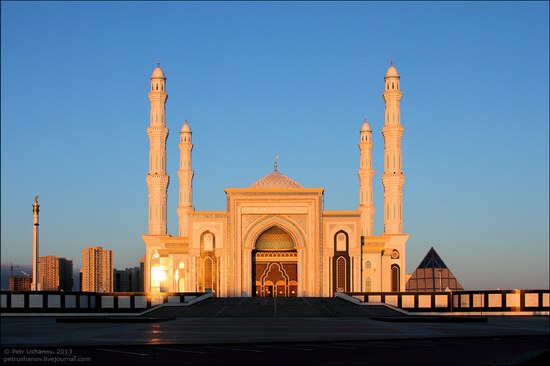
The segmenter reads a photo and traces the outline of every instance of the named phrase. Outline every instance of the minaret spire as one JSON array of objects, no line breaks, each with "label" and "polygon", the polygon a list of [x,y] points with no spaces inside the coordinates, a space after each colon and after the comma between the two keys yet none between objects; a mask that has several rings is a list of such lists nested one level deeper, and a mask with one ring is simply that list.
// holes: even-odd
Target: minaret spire
[{"label": "minaret spire", "polygon": [[38,264],[39,258],[39,212],[38,195],[36,195],[34,199],[33,208],[33,259],[31,291],[40,291],[41,287],[39,281],[39,268]]},{"label": "minaret spire", "polygon": [[361,236],[369,236],[374,235],[374,217],[375,209],[373,199],[373,183],[374,170],[372,167],[372,151],[373,147],[372,138],[372,131],[366,119],[365,120],[360,132],[360,141],[359,145],[360,153],[360,166],[358,172],[360,183],[360,201],[359,208],[361,212]]},{"label": "minaret spire", "polygon": [[151,83],[151,88],[148,96],[151,104],[150,113],[150,126],[147,130],[150,146],[149,171],[146,178],[149,193],[148,230],[149,235],[165,235],[167,232],[167,212],[166,208],[167,196],[167,189],[169,182],[169,177],[166,173],[166,141],[168,134],[168,130],[165,123],[165,104],[168,97],[166,91],[166,78],[160,66],[156,66],[150,79]]},{"label": "minaret spire", "polygon": [[385,122],[382,132],[384,139],[384,172],[382,176],[382,181],[384,189],[384,232],[387,234],[402,234],[402,191],[405,180],[405,176],[402,172],[402,158],[401,141],[403,133],[403,127],[400,122],[400,101],[402,97],[402,93],[400,90],[400,77],[392,62],[385,75],[385,88],[383,96],[386,105],[385,112]]},{"label": "minaret spire", "polygon": [[188,237],[189,213],[194,210],[193,207],[192,182],[194,174],[192,167],[192,151],[193,147],[192,140],[192,133],[189,125],[186,119],[180,131],[180,139],[179,143],[180,157],[180,164],[178,172],[179,182],[179,204],[177,209],[179,225],[179,236]]}]

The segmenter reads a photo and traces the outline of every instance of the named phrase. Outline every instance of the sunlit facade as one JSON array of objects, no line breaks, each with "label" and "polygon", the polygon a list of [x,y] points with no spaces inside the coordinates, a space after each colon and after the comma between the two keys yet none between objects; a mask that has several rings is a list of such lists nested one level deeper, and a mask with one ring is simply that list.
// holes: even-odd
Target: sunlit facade
[{"label": "sunlit facade", "polygon": [[374,235],[374,220],[372,150],[372,130],[366,120],[361,127],[359,135],[359,177],[358,208],[346,211],[326,211],[323,207],[324,188],[307,188],[281,173],[275,163],[272,172],[245,188],[226,188],[226,209],[222,211],[196,211],[193,205],[192,131],[186,120],[179,133],[180,165],[177,173],[179,180],[179,203],[177,209],[179,228],[178,235],[172,236],[167,233],[167,188],[170,180],[166,170],[166,146],[168,131],[165,121],[165,105],[167,100],[166,77],[159,65],[150,78],[150,125],[147,131],[150,143],[149,170],[146,178],[149,199],[148,212],[148,234],[143,236],[145,243],[145,292],[162,292],[212,291],[215,296],[330,296],[339,291],[404,291],[407,234],[403,233],[402,206],[402,191],[405,176],[402,172],[401,141],[403,133],[400,116],[400,76],[392,64],[384,77],[385,122],[382,132],[384,139],[384,170],[382,177],[384,192],[384,234]]}]

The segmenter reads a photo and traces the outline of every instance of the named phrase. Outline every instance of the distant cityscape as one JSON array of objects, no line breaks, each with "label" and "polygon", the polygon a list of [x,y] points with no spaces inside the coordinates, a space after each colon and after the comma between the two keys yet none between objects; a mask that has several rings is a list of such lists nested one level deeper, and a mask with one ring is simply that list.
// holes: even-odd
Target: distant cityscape
[{"label": "distant cityscape", "polygon": [[[78,273],[78,281],[75,286],[75,282],[72,259],[54,256],[40,256],[38,260],[39,274],[39,281],[42,291],[72,291],[95,292],[144,292],[144,262],[140,260],[139,265],[131,268],[119,269],[113,268],[114,254],[112,250],[104,249],[99,246],[85,248],[82,252],[82,267]],[[9,291],[31,291],[32,275],[24,271],[20,265],[10,264],[2,264],[3,270],[1,274],[5,275],[5,270],[9,267]]]}]

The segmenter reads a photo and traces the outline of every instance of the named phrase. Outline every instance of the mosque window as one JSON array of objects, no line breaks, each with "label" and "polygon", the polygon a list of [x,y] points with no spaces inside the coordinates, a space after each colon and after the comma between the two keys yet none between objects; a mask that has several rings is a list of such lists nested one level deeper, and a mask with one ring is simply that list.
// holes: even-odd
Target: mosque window
[{"label": "mosque window", "polygon": [[370,277],[366,277],[365,282],[365,290],[366,292],[370,292],[372,287],[372,282]]},{"label": "mosque window", "polygon": [[365,263],[365,268],[370,268],[368,269],[372,268],[372,264],[371,261],[367,260]]},{"label": "mosque window", "polygon": [[336,264],[337,270],[337,282],[336,287],[338,292],[345,291],[346,287],[346,261],[344,257],[339,257]]},{"label": "mosque window", "polygon": [[207,289],[207,288],[212,289],[213,287],[213,262],[211,258],[207,257],[204,261],[204,288]]},{"label": "mosque window", "polygon": [[395,264],[394,263],[391,267],[391,291],[395,292],[400,291],[400,269],[399,265]]},{"label": "mosque window", "polygon": [[394,82],[392,82],[392,89],[395,89],[394,84]]},{"label": "mosque window", "polygon": [[158,92],[158,82],[156,85],[156,89]]}]

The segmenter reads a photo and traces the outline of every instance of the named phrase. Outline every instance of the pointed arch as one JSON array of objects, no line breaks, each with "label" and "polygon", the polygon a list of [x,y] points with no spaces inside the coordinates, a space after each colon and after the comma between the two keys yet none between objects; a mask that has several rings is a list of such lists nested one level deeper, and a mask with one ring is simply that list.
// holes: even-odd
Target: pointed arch
[{"label": "pointed arch", "polygon": [[260,235],[270,228],[275,226],[279,227],[288,233],[292,239],[295,245],[295,249],[304,249],[306,244],[305,239],[305,234],[299,225],[289,218],[282,216],[263,216],[249,226],[243,235],[243,248],[251,250],[255,249],[255,244]]}]

